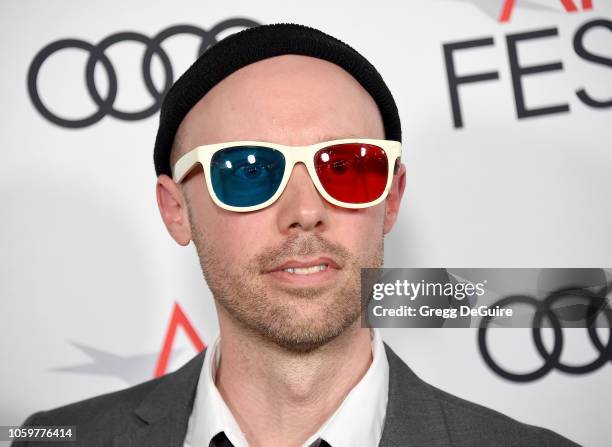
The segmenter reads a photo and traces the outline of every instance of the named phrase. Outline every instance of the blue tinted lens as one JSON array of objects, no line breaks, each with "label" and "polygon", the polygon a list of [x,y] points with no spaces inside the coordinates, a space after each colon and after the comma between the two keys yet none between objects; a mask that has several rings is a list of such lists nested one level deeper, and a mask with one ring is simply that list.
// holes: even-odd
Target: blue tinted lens
[{"label": "blue tinted lens", "polygon": [[271,198],[279,188],[285,168],[285,159],[281,152],[270,148],[254,146],[240,146],[223,149],[214,154],[211,161],[210,176],[213,189],[219,200],[227,205],[238,207],[247,207],[260,204]]}]

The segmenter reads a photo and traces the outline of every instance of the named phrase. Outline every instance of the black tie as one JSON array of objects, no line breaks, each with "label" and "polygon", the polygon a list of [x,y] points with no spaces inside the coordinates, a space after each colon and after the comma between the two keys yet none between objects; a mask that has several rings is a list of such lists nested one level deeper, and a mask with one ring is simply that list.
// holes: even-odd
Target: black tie
[{"label": "black tie", "polygon": [[[233,447],[233,445],[226,436],[224,432],[220,432],[212,438],[209,447]],[[312,444],[311,447],[331,447],[325,440],[319,439]]]},{"label": "black tie", "polygon": [[220,432],[212,438],[210,442],[209,447],[233,447],[233,445],[226,436],[224,432]]}]

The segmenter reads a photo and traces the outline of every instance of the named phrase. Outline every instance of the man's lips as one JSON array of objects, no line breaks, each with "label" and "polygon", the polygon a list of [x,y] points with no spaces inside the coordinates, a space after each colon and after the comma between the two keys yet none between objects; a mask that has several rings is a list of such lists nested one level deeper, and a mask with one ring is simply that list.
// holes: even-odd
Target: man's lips
[{"label": "man's lips", "polygon": [[283,284],[294,287],[308,287],[321,286],[332,283],[336,280],[340,269],[339,265],[333,258],[325,256],[308,259],[292,259],[270,269],[265,272],[266,276],[271,279],[276,283]]},{"label": "man's lips", "polygon": [[336,269],[337,271],[340,267],[333,258],[327,257],[318,257],[318,258],[307,260],[297,260],[293,259],[285,262],[266,271],[265,273],[269,273],[286,270],[287,269],[304,269],[311,268],[317,266],[324,265],[328,268]]}]

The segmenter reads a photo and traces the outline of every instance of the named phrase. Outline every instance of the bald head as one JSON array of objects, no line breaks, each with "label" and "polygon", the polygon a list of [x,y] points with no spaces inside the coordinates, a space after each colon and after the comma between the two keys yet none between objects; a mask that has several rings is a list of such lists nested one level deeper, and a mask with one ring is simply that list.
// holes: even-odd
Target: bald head
[{"label": "bald head", "polygon": [[298,55],[283,55],[262,60],[239,69],[216,85],[191,109],[182,122],[176,134],[170,159],[172,167],[181,155],[199,145],[242,140],[258,140],[290,145],[304,145],[332,139],[350,137],[384,139],[383,119],[374,100],[362,86],[347,72],[339,66],[321,59]]}]

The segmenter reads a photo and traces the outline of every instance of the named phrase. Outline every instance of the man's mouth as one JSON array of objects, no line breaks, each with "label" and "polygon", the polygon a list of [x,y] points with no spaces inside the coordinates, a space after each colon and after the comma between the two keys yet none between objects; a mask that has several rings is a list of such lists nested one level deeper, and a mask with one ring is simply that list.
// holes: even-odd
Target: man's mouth
[{"label": "man's mouth", "polygon": [[316,258],[306,259],[291,259],[268,270],[268,272],[281,271],[286,271],[290,273],[301,274],[310,274],[322,271],[331,268],[337,269],[341,268],[333,258],[325,256],[320,256]]},{"label": "man's mouth", "polygon": [[335,260],[329,257],[319,257],[312,259],[292,259],[272,268],[266,272],[274,279],[278,281],[295,285],[299,285],[310,286],[324,283],[332,280],[336,275],[340,267]]},{"label": "man's mouth", "polygon": [[282,270],[291,274],[304,275],[316,273],[327,269],[328,265],[324,263],[310,267],[302,268],[295,267],[297,268],[292,268],[290,267]]}]

